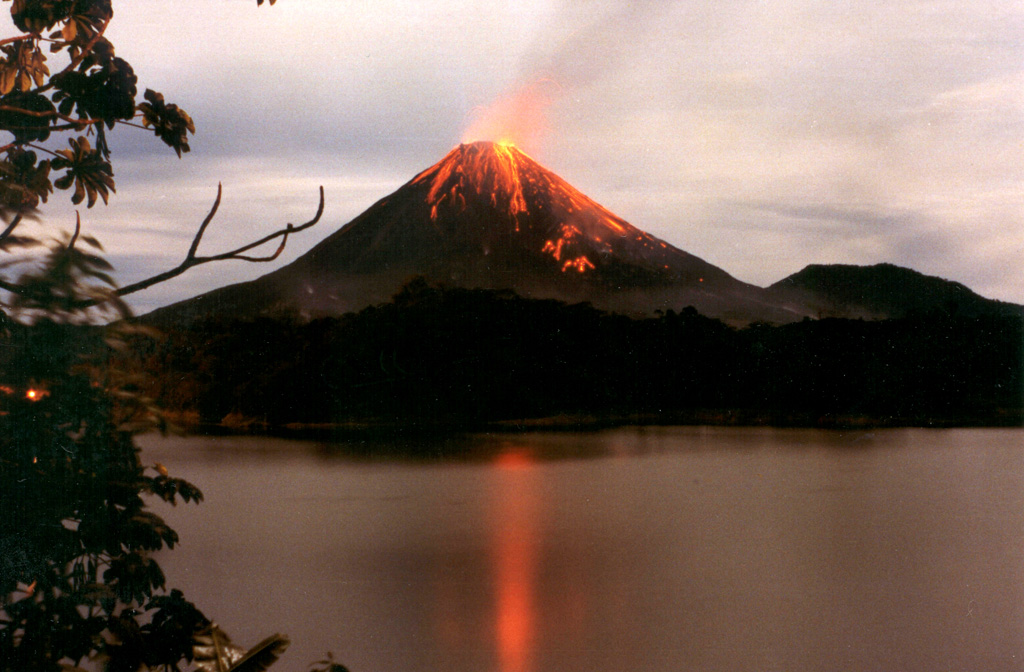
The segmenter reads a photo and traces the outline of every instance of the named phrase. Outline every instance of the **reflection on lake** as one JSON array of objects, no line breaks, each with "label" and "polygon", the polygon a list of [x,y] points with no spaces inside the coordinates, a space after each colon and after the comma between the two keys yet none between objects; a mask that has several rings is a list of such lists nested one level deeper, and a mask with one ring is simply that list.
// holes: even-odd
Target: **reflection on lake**
[{"label": "reflection on lake", "polygon": [[294,643],[275,669],[301,671],[329,650],[355,672],[469,671],[540,672],[583,670],[834,670],[869,671],[1024,670],[1024,430],[890,430],[866,432],[716,428],[628,428],[583,434],[543,433],[473,436],[420,446],[432,458],[371,459],[358,447],[251,437],[144,439],[144,461],[161,462],[202,488],[207,500],[198,507],[159,507],[182,536],[182,545],[160,559],[173,587],[179,587],[239,643],[250,645],[274,631],[289,633]]},{"label": "reflection on lake", "polygon": [[497,630],[498,669],[502,672],[527,672],[532,669],[530,657],[536,637],[535,628],[536,599],[533,593],[536,583],[537,543],[540,532],[537,521],[539,500],[534,479],[530,477],[529,459],[516,452],[508,452],[499,456],[495,463],[504,473],[496,485],[490,507],[489,524],[492,532],[490,546],[496,597],[493,621]]}]

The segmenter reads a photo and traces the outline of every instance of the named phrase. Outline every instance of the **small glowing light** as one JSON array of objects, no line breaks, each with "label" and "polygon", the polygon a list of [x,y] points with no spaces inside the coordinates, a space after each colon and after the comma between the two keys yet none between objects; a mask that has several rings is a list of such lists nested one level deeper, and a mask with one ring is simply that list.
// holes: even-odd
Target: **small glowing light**
[{"label": "small glowing light", "polygon": [[50,394],[48,390],[36,388],[29,388],[25,390],[24,398],[31,402],[39,402]]}]

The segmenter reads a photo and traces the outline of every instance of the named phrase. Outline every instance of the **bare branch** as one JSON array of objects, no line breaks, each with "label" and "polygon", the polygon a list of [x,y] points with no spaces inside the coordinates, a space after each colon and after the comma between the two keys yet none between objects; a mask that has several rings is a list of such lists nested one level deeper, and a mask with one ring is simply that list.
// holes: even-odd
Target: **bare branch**
[{"label": "bare branch", "polygon": [[186,257],[186,261],[194,259],[200,242],[205,231],[215,215],[221,202],[222,194],[222,183],[218,183],[217,195],[214,204],[200,226],[194,238]]},{"label": "bare branch", "polygon": [[79,237],[81,229],[81,225],[80,212],[76,210],[76,221],[75,230],[67,246],[67,250],[72,250]]},{"label": "bare branch", "polygon": [[263,257],[253,257],[237,254],[230,258],[258,263],[272,261],[279,257],[285,248],[288,236],[294,229],[293,225],[289,223],[284,231],[281,241],[276,251],[271,255]]},{"label": "bare branch", "polygon": [[324,207],[324,193],[322,185],[319,189],[320,197],[318,210],[314,218],[308,222],[298,225],[289,225],[284,229],[279,230],[260,239],[231,251],[208,257],[197,257],[197,263],[206,263],[210,261],[218,261],[230,259],[247,259],[241,255],[245,252],[261,246],[279,237],[285,238],[289,235],[306,229],[316,224],[322,215]]},{"label": "bare branch", "polygon": [[[257,240],[230,251],[210,256],[196,256],[196,252],[207,227],[215,215],[220,203],[222,190],[219,184],[217,199],[199,229],[184,260],[178,266],[144,280],[119,288],[115,292],[117,296],[123,296],[137,292],[175,277],[195,266],[215,261],[220,261],[232,259],[253,262],[266,262],[276,260],[284,249],[288,236],[313,226],[321,219],[325,205],[324,190],[322,185],[319,189],[319,204],[316,214],[311,220],[299,225],[286,224],[286,227]],[[265,257],[254,257],[243,254],[278,238],[282,238],[279,246],[273,254]]]},{"label": "bare branch", "polygon": [[[299,225],[288,224],[283,228],[255,241],[230,251],[210,256],[197,256],[196,253],[204,233],[217,211],[221,201],[222,187],[218,184],[218,195],[210,211],[200,226],[184,259],[178,266],[143,280],[117,289],[113,292],[115,296],[120,297],[137,292],[176,277],[195,266],[211,262],[233,259],[257,263],[273,261],[278,258],[285,248],[289,235],[312,227],[321,219],[325,206],[324,188],[319,187],[319,204],[315,215],[311,220]],[[276,251],[270,255],[261,257],[244,255],[244,253],[267,243],[277,238],[281,239]],[[27,292],[23,286],[0,278],[0,289],[17,295],[26,296]],[[79,301],[75,301],[71,307],[82,309],[88,308],[104,303],[104,299],[86,299]],[[80,214],[76,210],[76,224],[75,231],[68,245],[68,249],[74,246],[79,236],[81,227]],[[21,215],[17,215],[14,220],[0,236],[0,240],[9,235],[20,220]]]}]

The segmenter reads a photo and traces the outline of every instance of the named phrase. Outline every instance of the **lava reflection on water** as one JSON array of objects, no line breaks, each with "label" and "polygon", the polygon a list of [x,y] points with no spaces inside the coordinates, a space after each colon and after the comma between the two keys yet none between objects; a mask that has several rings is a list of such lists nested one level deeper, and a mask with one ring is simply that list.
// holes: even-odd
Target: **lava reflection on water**
[{"label": "lava reflection on water", "polygon": [[498,456],[495,463],[501,473],[493,495],[490,517],[493,537],[492,552],[492,564],[495,586],[495,607],[494,624],[499,672],[528,672],[532,669],[537,636],[536,578],[540,504],[535,470],[531,469],[532,459],[528,453],[520,451],[507,451]]}]

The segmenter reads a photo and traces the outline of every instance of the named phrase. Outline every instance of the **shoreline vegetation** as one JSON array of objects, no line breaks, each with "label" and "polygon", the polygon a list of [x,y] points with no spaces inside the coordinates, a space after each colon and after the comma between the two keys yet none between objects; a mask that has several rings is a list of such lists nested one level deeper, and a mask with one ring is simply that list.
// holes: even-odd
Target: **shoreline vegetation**
[{"label": "shoreline vegetation", "polygon": [[178,328],[163,327],[161,337],[135,339],[120,363],[147,381],[141,391],[164,407],[168,421],[188,432],[269,434],[286,436],[389,437],[484,431],[583,430],[629,425],[697,425],[831,428],[1024,426],[1024,317],[1006,314],[966,315],[937,311],[880,321],[828,318],[781,325],[755,323],[739,329],[688,309],[641,318],[608,313],[586,305],[523,298],[509,292],[416,286],[407,288],[391,302],[348,315],[307,320],[291,317],[203,320]]},{"label": "shoreline vegetation", "polygon": [[196,413],[165,413],[165,417],[174,430],[186,436],[266,436],[301,439],[384,439],[402,436],[416,437],[466,433],[586,432],[627,427],[671,427],[676,426],[751,427],[838,430],[918,428],[933,429],[978,428],[1015,428],[1024,426],[1024,414],[997,411],[990,414],[939,418],[925,417],[909,419],[863,416],[837,416],[813,417],[805,414],[783,413],[770,414],[738,409],[707,409],[707,410],[661,414],[607,415],[560,415],[475,422],[456,419],[434,419],[413,418],[406,421],[391,419],[369,419],[340,422],[271,424],[260,418],[231,414],[218,423],[199,422]]}]

